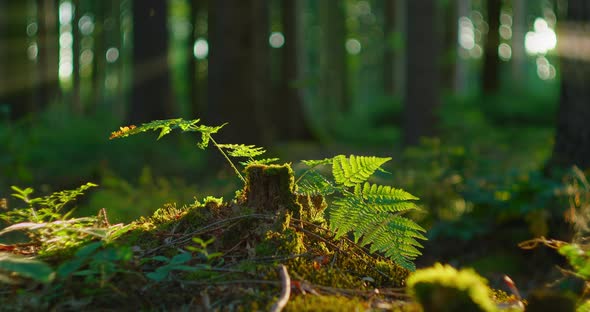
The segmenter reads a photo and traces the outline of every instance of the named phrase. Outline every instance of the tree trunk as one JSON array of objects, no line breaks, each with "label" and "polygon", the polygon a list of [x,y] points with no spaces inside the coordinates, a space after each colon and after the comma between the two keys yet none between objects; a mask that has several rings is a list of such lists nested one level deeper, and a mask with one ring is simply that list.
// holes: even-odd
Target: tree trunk
[{"label": "tree trunk", "polygon": [[72,31],[73,43],[72,48],[73,52],[72,63],[72,82],[71,105],[72,112],[77,115],[82,115],[84,110],[82,105],[81,96],[80,65],[81,41],[81,35],[79,27],[79,20],[81,16],[81,11],[80,0],[73,0],[72,2],[74,9],[72,17]]},{"label": "tree trunk", "polygon": [[320,50],[320,103],[324,107],[323,111],[326,116],[327,122],[331,122],[350,108],[349,102],[348,75],[346,57],[345,42],[346,38],[345,15],[345,1],[319,1],[319,18],[321,30],[319,50]]},{"label": "tree trunk", "polygon": [[28,1],[0,0],[0,113],[5,115],[12,120],[17,120],[35,112],[37,110],[34,104],[32,91],[34,87],[33,62],[28,59],[27,51],[28,45],[28,39],[26,33],[28,20],[22,16],[26,14],[28,7]]},{"label": "tree trunk", "polygon": [[405,145],[415,145],[419,143],[421,137],[436,135],[437,111],[439,104],[439,95],[438,88],[439,70],[437,62],[437,54],[438,45],[435,34],[436,6],[434,0],[425,0],[423,1],[408,1],[407,6],[407,16],[413,17],[407,19],[407,65],[406,69],[407,81],[407,93],[405,101],[404,113],[403,136]]},{"label": "tree trunk", "polygon": [[[590,83],[590,63],[586,60],[575,57],[575,53],[567,55],[561,54],[561,66],[562,74],[560,102],[557,120],[555,143],[552,156],[548,164],[548,168],[564,168],[575,165],[584,170],[590,168],[590,127],[588,123],[590,119],[590,93],[587,87]],[[590,22],[590,4],[585,0],[570,0],[568,3],[567,22],[563,22],[561,31],[583,34],[586,30]],[[574,45],[567,48],[576,48]]]},{"label": "tree trunk", "polygon": [[93,112],[97,111],[102,102],[102,97],[104,93],[105,67],[106,67],[105,56],[106,52],[105,41],[105,27],[104,27],[106,15],[106,8],[104,0],[93,2],[95,13],[95,17],[94,21],[95,25],[93,35],[94,42],[93,47],[94,52],[92,76],[92,97],[89,110]]},{"label": "tree trunk", "polygon": [[457,5],[456,1],[447,1],[443,10],[444,14],[443,39],[442,63],[441,78],[441,87],[449,91],[454,91],[455,65],[457,53],[458,28]]},{"label": "tree trunk", "polygon": [[172,94],[170,76],[170,66],[168,61],[167,0],[133,0],[133,46],[132,93],[130,110],[127,116],[129,123],[135,123],[146,122],[152,120],[169,118],[173,115]]},{"label": "tree trunk", "polygon": [[383,85],[384,95],[393,96],[395,92],[394,81],[394,64],[395,54],[394,50],[393,37],[395,33],[395,17],[396,13],[395,8],[395,0],[385,0],[384,7],[384,41],[385,43],[383,59]]},{"label": "tree trunk", "polygon": [[524,44],[525,40],[525,35],[527,27],[527,0],[513,0],[513,31],[511,43],[512,53],[511,61],[512,77],[513,82],[517,83],[521,83],[525,77],[525,65],[526,57]]},{"label": "tree trunk", "polygon": [[230,123],[218,136],[225,142],[232,143],[263,144],[270,141],[270,135],[273,129],[268,129],[269,120],[267,114],[269,104],[268,100],[271,93],[268,36],[269,24],[268,5],[267,1],[251,0],[218,0],[210,2],[209,15],[209,37],[210,41],[207,122],[209,124],[220,124],[226,122]]},{"label": "tree trunk", "polygon": [[279,92],[279,96],[275,101],[277,107],[281,109],[277,124],[278,134],[281,139],[290,140],[310,140],[312,136],[305,117],[302,90],[294,85],[301,79],[301,66],[299,53],[303,53],[299,17],[301,10],[302,1],[298,0],[283,0],[281,9],[283,28],[283,33],[285,37],[285,42],[281,50],[281,72],[282,76],[280,81]]},{"label": "tree trunk", "polygon": [[56,100],[60,93],[58,70],[59,51],[58,40],[58,35],[57,4],[55,0],[37,0],[38,32],[38,53],[37,60],[38,64],[37,77],[37,88],[36,101],[40,110]]},{"label": "tree trunk", "polygon": [[191,118],[196,118],[200,115],[200,111],[198,97],[198,87],[196,70],[196,64],[194,52],[194,44],[197,38],[196,21],[199,10],[200,10],[201,0],[192,0],[188,2],[190,6],[189,15],[189,21],[192,26],[191,33],[188,38],[186,47],[187,69],[187,74],[189,89],[189,102]]},{"label": "tree trunk", "polygon": [[495,0],[487,0],[487,8],[489,31],[488,29],[487,39],[485,43],[484,53],[483,76],[483,90],[484,94],[491,94],[496,92],[499,87],[499,65],[500,61],[498,56],[499,36],[499,21],[501,5],[501,1]]}]

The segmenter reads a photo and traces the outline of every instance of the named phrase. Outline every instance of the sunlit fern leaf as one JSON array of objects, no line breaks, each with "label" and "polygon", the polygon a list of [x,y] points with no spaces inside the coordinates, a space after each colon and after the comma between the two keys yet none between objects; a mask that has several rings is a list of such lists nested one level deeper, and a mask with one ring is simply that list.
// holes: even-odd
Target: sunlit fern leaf
[{"label": "sunlit fern leaf", "polygon": [[334,158],[332,163],[333,167],[332,172],[334,176],[336,183],[348,186],[354,186],[357,184],[367,181],[371,175],[383,165],[383,164],[392,159],[389,157],[384,158],[372,156],[359,156],[351,155],[348,158],[343,155],[339,155]]},{"label": "sunlit fern leaf", "polygon": [[417,209],[417,207],[412,201],[418,198],[404,191],[386,186],[371,185],[367,183],[363,186],[356,184],[354,193],[350,193],[341,198],[336,199],[330,213],[330,226],[338,238],[352,231],[355,242],[362,246],[370,245],[370,252],[380,252],[405,268],[413,270],[414,266],[411,261],[421,254],[418,248],[423,248],[417,240],[427,240],[423,234],[425,230],[413,221],[400,215],[405,211]]},{"label": "sunlit fern leaf", "polygon": [[312,168],[321,165],[326,165],[330,164],[331,165],[333,161],[333,158],[324,158],[326,159],[318,160],[302,160],[301,162],[308,166]]},{"label": "sunlit fern leaf", "polygon": [[235,144],[218,144],[218,147],[226,150],[229,155],[233,157],[242,157],[253,158],[262,155],[267,151],[261,147],[257,147],[253,145]]},{"label": "sunlit fern leaf", "polygon": [[263,165],[275,163],[281,159],[277,158],[268,158],[266,159],[252,159],[244,162],[240,162],[241,165],[245,166],[257,164],[258,165],[265,164]]},{"label": "sunlit fern leaf", "polygon": [[197,145],[200,149],[204,149],[208,146],[209,142],[211,139],[211,134],[215,134],[216,133],[228,123],[225,123],[219,126],[210,126],[200,125],[192,127],[191,127],[185,131],[191,131],[200,132],[201,134],[201,141]]},{"label": "sunlit fern leaf", "polygon": [[320,174],[312,170],[304,177],[298,182],[297,186],[298,188],[297,193],[304,195],[308,195],[312,196],[319,195],[326,196],[332,194],[338,190],[338,188]]}]

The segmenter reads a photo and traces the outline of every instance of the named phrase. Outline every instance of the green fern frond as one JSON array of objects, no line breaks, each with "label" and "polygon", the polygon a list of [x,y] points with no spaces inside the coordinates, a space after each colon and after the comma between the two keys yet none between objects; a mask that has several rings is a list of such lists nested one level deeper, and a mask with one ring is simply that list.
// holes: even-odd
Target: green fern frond
[{"label": "green fern frond", "polygon": [[389,157],[384,158],[372,156],[359,156],[351,155],[348,158],[343,155],[339,155],[334,158],[332,163],[333,167],[332,173],[333,173],[336,183],[351,187],[368,180],[371,175],[383,165],[383,164],[392,159]]},{"label": "green fern frond", "polygon": [[274,163],[280,160],[279,158],[269,158],[265,159],[251,159],[247,161],[239,163],[245,167],[245,166],[257,164],[258,165],[265,165]]},{"label": "green fern frond", "polygon": [[235,157],[242,157],[253,158],[262,155],[267,151],[261,147],[257,147],[253,145],[235,144],[218,144],[218,148],[219,147],[227,151],[228,155]]},{"label": "green fern frond", "polygon": [[330,195],[340,189],[338,188],[320,174],[314,171],[310,171],[303,179],[298,182],[297,187],[298,187],[297,192],[302,195],[308,195],[312,196],[319,195],[325,196]]},{"label": "green fern frond", "polygon": [[324,158],[326,159],[318,160],[302,160],[301,162],[308,166],[312,168],[321,165],[325,165],[332,164],[334,158]]},{"label": "green fern frond", "polygon": [[354,193],[348,193],[334,201],[335,206],[331,209],[329,218],[331,229],[335,231],[337,239],[347,233],[352,232],[356,243],[362,246],[370,245],[370,252],[380,252],[405,268],[413,270],[414,266],[411,261],[421,254],[418,248],[423,248],[417,240],[427,240],[423,234],[425,230],[413,221],[400,215],[400,213],[418,208],[412,201],[418,198],[404,191],[387,186],[372,185],[366,182],[363,186],[359,184],[355,185]]}]

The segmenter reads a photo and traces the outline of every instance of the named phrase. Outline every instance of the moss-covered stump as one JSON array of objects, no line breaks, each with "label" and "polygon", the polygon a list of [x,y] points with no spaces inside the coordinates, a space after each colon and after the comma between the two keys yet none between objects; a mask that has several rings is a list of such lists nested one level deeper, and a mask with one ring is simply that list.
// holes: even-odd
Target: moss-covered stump
[{"label": "moss-covered stump", "polygon": [[274,214],[287,211],[291,213],[296,217],[299,218],[301,214],[301,206],[297,203],[297,199],[295,194],[294,177],[292,169],[287,163],[283,165],[251,165],[246,168],[246,184],[243,194],[245,201],[243,204],[254,209],[258,213]]}]

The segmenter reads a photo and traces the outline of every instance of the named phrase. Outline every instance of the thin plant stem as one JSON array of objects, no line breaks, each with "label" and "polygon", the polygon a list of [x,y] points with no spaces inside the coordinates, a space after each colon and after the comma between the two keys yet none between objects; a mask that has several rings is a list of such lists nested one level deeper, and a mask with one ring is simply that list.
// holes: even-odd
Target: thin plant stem
[{"label": "thin plant stem", "polygon": [[218,143],[213,139],[211,135],[208,135],[210,140],[211,140],[216,147],[228,162],[232,168],[245,185],[246,184],[246,180],[245,179],[234,164],[229,157],[223,150],[224,149],[220,148]]}]

